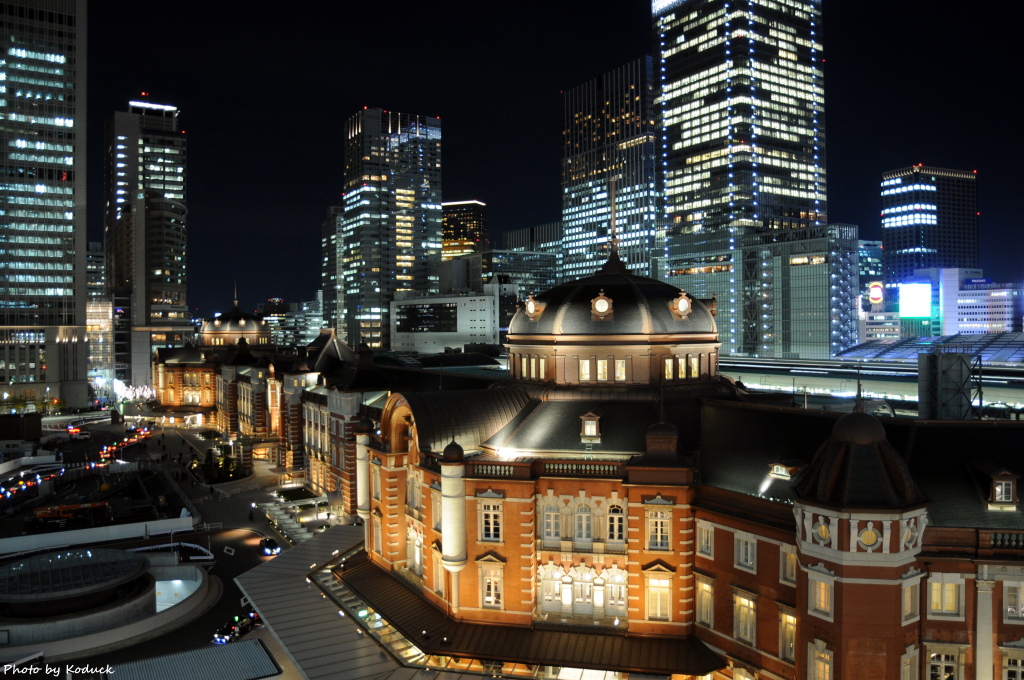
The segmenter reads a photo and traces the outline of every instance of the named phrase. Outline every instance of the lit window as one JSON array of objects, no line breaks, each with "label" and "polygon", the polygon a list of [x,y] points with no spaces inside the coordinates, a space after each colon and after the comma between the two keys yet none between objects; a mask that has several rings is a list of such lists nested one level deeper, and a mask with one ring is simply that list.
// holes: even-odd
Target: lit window
[{"label": "lit window", "polygon": [[833,656],[832,651],[827,649],[821,641],[816,640],[812,645],[809,662],[809,680],[832,680],[833,660]]},{"label": "lit window", "polygon": [[1022,602],[1022,584],[1018,582],[1003,582],[1004,621],[1014,623],[1024,623],[1024,602]]},{"label": "lit window", "polygon": [[669,529],[670,515],[667,511],[659,510],[648,510],[647,514],[648,532],[648,543],[647,548],[650,550],[669,550]]},{"label": "lit window", "polygon": [[697,582],[696,623],[711,627],[713,624],[713,584],[710,578],[698,575]]},{"label": "lit window", "polygon": [[690,368],[688,377],[695,378],[700,377],[700,361],[698,356],[689,356],[689,364]]},{"label": "lit window", "polygon": [[931,579],[929,583],[929,611],[932,616],[957,616],[960,612],[960,584],[955,582],[944,582],[940,580]]},{"label": "lit window", "polygon": [[713,558],[714,546],[714,526],[698,520],[697,523],[697,553],[708,558]]},{"label": "lit window", "polygon": [[546,357],[540,357],[539,359],[538,374],[537,378],[542,380],[546,379]]},{"label": "lit window", "polygon": [[591,380],[591,364],[590,359],[583,359],[579,361],[579,381],[587,381]]},{"label": "lit window", "polygon": [[575,518],[575,541],[587,542],[591,541],[593,537],[592,532],[592,515],[591,508],[587,505],[580,505],[576,507]]},{"label": "lit window", "polygon": [[958,666],[955,655],[936,653],[929,656],[929,678],[940,680],[957,680],[958,676]]},{"label": "lit window", "polygon": [[481,565],[481,598],[482,606],[486,608],[491,608],[500,609],[502,605],[503,584],[502,565],[491,563]]},{"label": "lit window", "polygon": [[527,368],[528,370],[528,359],[526,356],[522,356],[520,361],[521,371],[520,373],[521,377],[527,377],[528,375]]},{"label": "lit window", "polygon": [[752,645],[756,643],[756,604],[753,593],[737,592],[734,596],[734,622],[733,637],[742,642]]},{"label": "lit window", "polygon": [[808,580],[809,596],[808,609],[811,614],[832,621],[833,591],[834,583],[830,580],[824,580],[826,577],[811,573]]},{"label": "lit window", "polygon": [[666,621],[670,619],[670,609],[671,579],[667,578],[647,578],[647,615],[648,620],[661,621]]},{"label": "lit window", "polygon": [[597,373],[597,381],[608,381],[608,359],[599,359],[596,361]]},{"label": "lit window", "polygon": [[918,581],[910,584],[904,584],[902,591],[902,617],[904,624],[919,619],[920,587]]},{"label": "lit window", "polygon": [[553,505],[548,505],[544,507],[543,516],[543,537],[546,542],[556,542],[560,540],[560,513],[558,507]]},{"label": "lit window", "polygon": [[780,581],[789,584],[795,584],[797,573],[797,556],[794,546],[782,545],[780,551]]},{"label": "lit window", "polygon": [[1010,656],[1007,652],[1003,651],[1003,665],[1004,669],[1003,676],[1003,680],[1024,680],[1024,658]]},{"label": "lit window", "polygon": [[908,645],[905,652],[901,657],[901,671],[900,680],[919,680],[919,657],[918,650],[912,645]]},{"label": "lit window", "polygon": [[608,508],[607,515],[607,542],[620,542],[624,541],[624,524],[625,516],[622,506],[618,505],[613,505]]},{"label": "lit window", "polygon": [[796,615],[789,609],[780,612],[779,625],[779,654],[780,658],[790,661],[795,661],[796,623]]},{"label": "lit window", "polygon": [[753,572],[756,571],[757,541],[755,535],[737,532],[735,536],[734,545],[735,550],[734,557],[734,566],[744,570]]},{"label": "lit window", "polygon": [[667,381],[673,379],[674,367],[674,358],[670,357],[665,359],[664,364],[664,377]]},{"label": "lit window", "polygon": [[994,498],[995,502],[1004,503],[1013,503],[1013,481],[998,481],[994,483]]},{"label": "lit window", "polygon": [[537,357],[531,357],[530,362],[530,378],[533,379],[537,377]]},{"label": "lit window", "polygon": [[615,374],[614,379],[617,381],[626,381],[626,360],[615,360]]},{"label": "lit window", "polygon": [[492,502],[484,502],[480,504],[480,511],[481,541],[501,541],[501,504]]}]

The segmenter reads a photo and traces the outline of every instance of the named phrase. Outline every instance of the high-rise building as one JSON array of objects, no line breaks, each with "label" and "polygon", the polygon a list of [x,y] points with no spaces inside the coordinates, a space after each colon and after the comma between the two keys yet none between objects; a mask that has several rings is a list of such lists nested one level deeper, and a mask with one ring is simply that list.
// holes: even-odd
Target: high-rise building
[{"label": "high-rise building", "polygon": [[659,195],[657,189],[656,145],[657,131],[650,57],[644,57],[563,92],[563,149],[562,164],[563,280],[591,275],[607,258],[613,220],[619,240],[619,255],[633,273],[644,276],[658,276],[654,262]]},{"label": "high-rise building", "polygon": [[977,172],[936,168],[919,164],[914,166],[884,173],[881,184],[884,281],[887,288],[897,288],[899,283],[913,276],[915,269],[946,268],[970,269],[978,267]]},{"label": "high-rise building", "polygon": [[0,60],[0,78],[3,88],[0,98],[0,143],[3,149],[5,182],[0,185],[0,325],[0,381],[4,386],[4,400],[9,407],[26,408],[56,399],[68,406],[84,407],[88,404],[86,317],[86,0],[14,0],[0,5],[0,16],[6,45]]},{"label": "high-rise building", "polygon": [[[775,308],[764,301],[768,290],[766,262],[759,250],[773,232],[789,243],[801,238],[797,231],[826,225],[824,98],[820,34],[821,0],[653,0],[662,121],[661,159],[663,166],[668,280],[702,299],[718,293],[718,325],[724,352],[756,356],[793,356],[793,351],[779,332],[793,323],[787,316],[774,317]],[[818,348],[813,354],[827,357],[835,344]],[[827,300],[836,294],[827,288],[816,292]],[[785,291],[775,290],[776,305]]]},{"label": "high-rise building", "polygon": [[107,122],[105,236],[107,259],[107,285],[117,300],[115,311],[121,322],[115,325],[115,378],[139,387],[151,383],[151,356],[158,347],[180,347],[192,336],[192,329],[186,298],[186,136],[178,125],[179,110],[175,106],[144,101],[129,101],[127,112],[115,112]]},{"label": "high-rise building", "polygon": [[[389,305],[398,291],[438,292],[437,264],[440,260],[442,234],[441,181],[441,122],[439,118],[390,112],[379,109],[364,109],[347,121],[346,130],[342,212],[333,241],[338,272],[335,287],[336,318],[327,319],[354,347],[364,342],[374,348],[389,347]],[[333,294],[325,289],[325,304]],[[325,250],[333,239],[324,237]],[[328,262],[331,255],[325,252],[323,261]]]},{"label": "high-rise building", "polygon": [[108,292],[106,284],[106,259],[105,250],[101,242],[89,242],[87,252],[87,290],[86,317],[88,340],[88,379],[100,404],[106,403],[113,395],[114,362],[113,347],[113,318],[112,299]]},{"label": "high-rise building", "polygon": [[554,266],[552,283],[557,283],[562,281],[561,273],[563,260],[562,241],[564,231],[562,222],[558,221],[512,230],[505,233],[504,238],[504,250],[522,253],[534,253],[553,256],[555,260],[549,260]]},{"label": "high-rise building", "polygon": [[446,260],[476,252],[482,252],[489,249],[489,241],[487,229],[486,204],[477,200],[465,200],[467,201],[446,202],[442,203],[442,259]]}]

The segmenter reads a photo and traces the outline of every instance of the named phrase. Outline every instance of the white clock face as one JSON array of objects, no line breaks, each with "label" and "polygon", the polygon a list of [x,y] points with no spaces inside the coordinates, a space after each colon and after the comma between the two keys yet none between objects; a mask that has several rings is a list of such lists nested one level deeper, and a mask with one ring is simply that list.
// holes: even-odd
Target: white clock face
[{"label": "white clock face", "polygon": [[688,312],[690,308],[689,300],[685,297],[681,297],[677,299],[676,307],[677,305],[677,310],[680,314],[684,314]]},{"label": "white clock face", "polygon": [[536,304],[531,298],[526,304],[526,310],[528,314],[533,315],[536,310]]},{"label": "white clock face", "polygon": [[608,300],[604,298],[600,298],[594,303],[594,307],[597,312],[602,314],[607,312],[610,308],[610,304]]}]

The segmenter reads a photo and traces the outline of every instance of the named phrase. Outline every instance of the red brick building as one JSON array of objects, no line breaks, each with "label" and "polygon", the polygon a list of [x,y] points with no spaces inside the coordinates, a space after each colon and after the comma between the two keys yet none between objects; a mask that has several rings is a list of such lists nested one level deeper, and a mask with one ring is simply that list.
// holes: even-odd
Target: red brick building
[{"label": "red brick building", "polygon": [[[700,678],[884,678],[893,680],[1021,678],[1024,671],[1024,527],[1016,504],[1024,429],[1017,423],[940,423],[876,418],[860,412],[844,416],[755,403],[719,373],[714,301],[699,301],[667,284],[629,275],[615,254],[599,273],[531,298],[513,320],[508,335],[512,378],[489,389],[435,394],[393,394],[384,408],[378,434],[371,423],[360,423],[355,469],[358,513],[366,525],[365,557],[354,558],[338,576],[424,653],[426,666],[452,658],[471,659],[489,673],[554,678],[591,671]],[[655,653],[656,645],[671,640],[673,654]]]}]

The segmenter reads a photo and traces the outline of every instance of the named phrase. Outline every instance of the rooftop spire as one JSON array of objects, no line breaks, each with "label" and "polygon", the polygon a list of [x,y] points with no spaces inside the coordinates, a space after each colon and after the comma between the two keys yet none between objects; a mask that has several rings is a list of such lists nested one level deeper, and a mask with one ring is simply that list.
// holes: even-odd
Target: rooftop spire
[{"label": "rooftop spire", "polygon": [[610,251],[608,260],[601,268],[598,272],[606,274],[629,274],[627,266],[621,260],[618,253],[618,248],[619,240],[617,236],[615,205],[615,177],[609,179],[610,191],[611,234],[610,245]]},{"label": "rooftop spire", "polygon": [[233,297],[234,306],[236,309],[239,305],[239,303],[237,289],[237,281],[235,281],[234,284],[234,299]]}]

